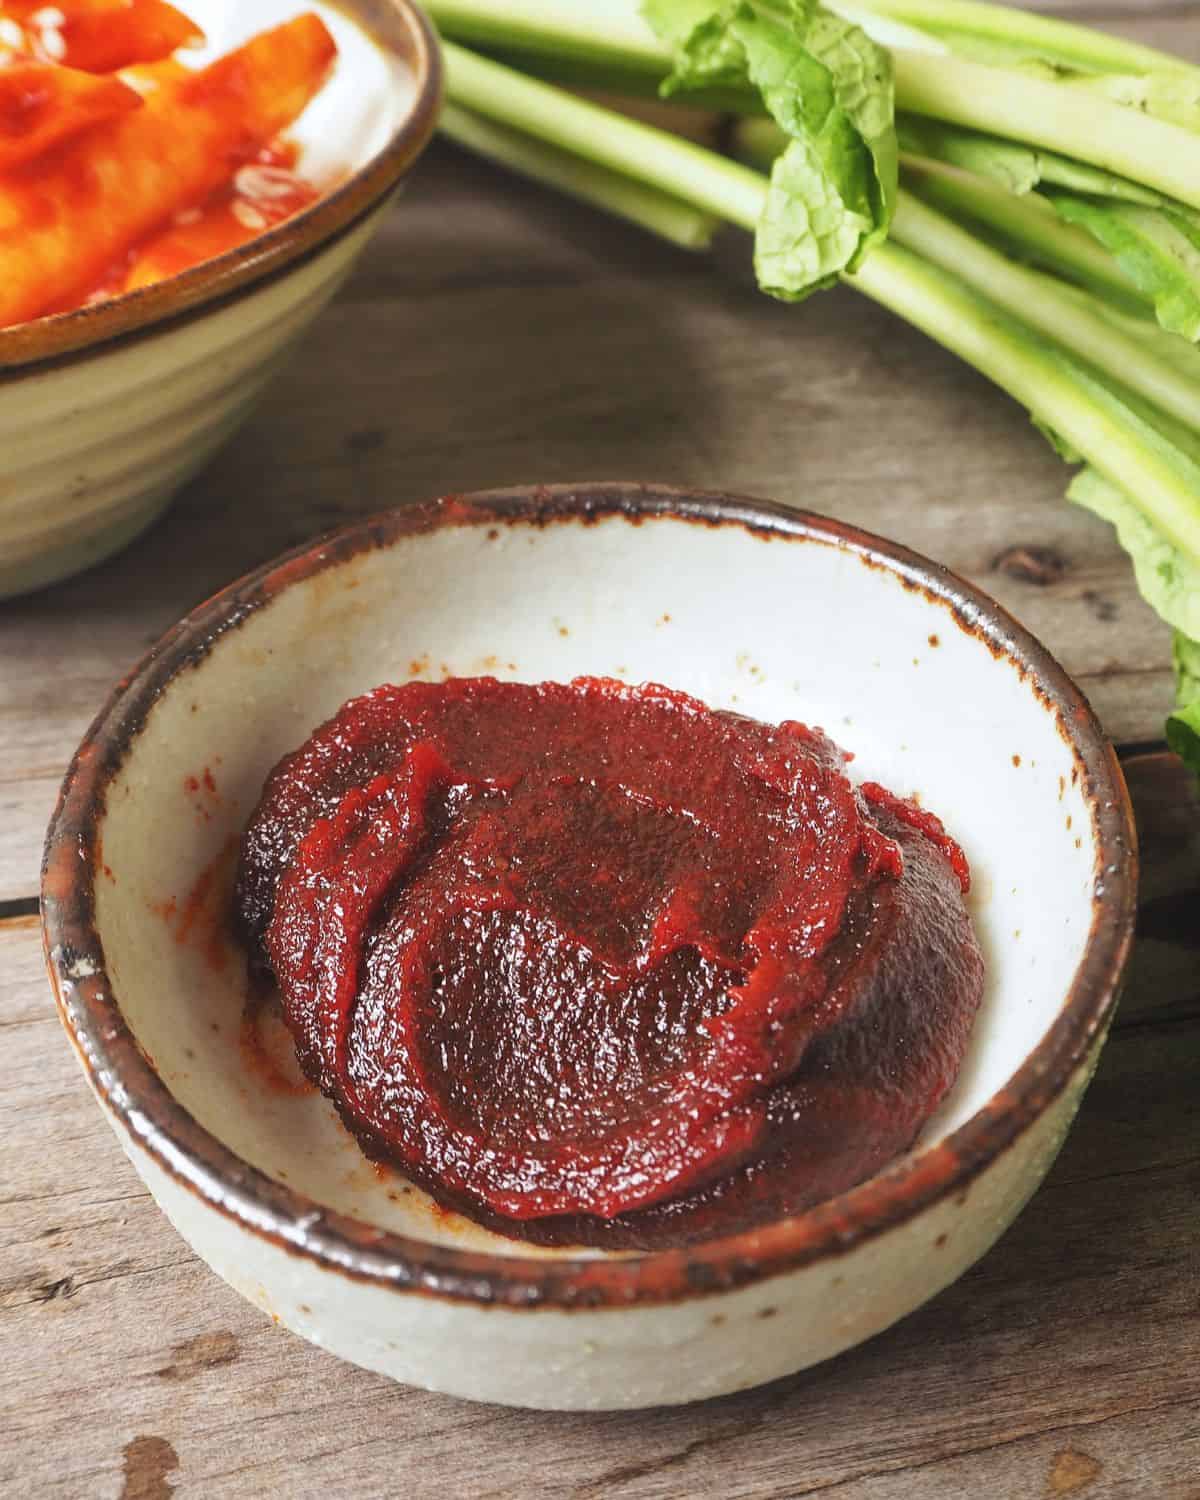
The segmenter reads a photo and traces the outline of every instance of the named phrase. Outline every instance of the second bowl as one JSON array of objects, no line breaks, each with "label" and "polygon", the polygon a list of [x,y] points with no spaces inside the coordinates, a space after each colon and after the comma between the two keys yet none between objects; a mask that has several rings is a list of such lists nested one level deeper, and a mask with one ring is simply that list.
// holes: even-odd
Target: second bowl
[{"label": "second bowl", "polygon": [[300,147],[299,168],[319,181],[333,174],[341,184],[277,227],[167,280],[70,312],[0,329],[0,598],[27,592],[79,571],[125,546],[158,516],[176,492],[237,428],[289,349],[329,301],[380,223],[395,190],[432,135],[440,96],[440,68],[433,30],[410,0],[346,0],[344,7],[294,0],[189,0],[188,10],[207,35],[205,61],[306,9],[320,13],[338,45],[338,61],[320,93],[287,135]]},{"label": "second bowl", "polygon": [[[173,629],[105,706],[71,767],[47,841],[43,908],[48,959],[66,1030],[127,1154],[177,1228],[222,1277],[293,1330],[351,1360],[411,1383],[480,1399],[537,1407],[643,1406],[712,1396],[788,1374],[870,1337],[946,1286],[990,1247],[1043,1178],[1071,1121],[1105,1036],[1132,936],[1136,878],[1131,814],[1120,771],[1084,699],[1044,650],[978,590],[898,546],[813,515],[720,495],[611,484],[491,493],[389,513],[285,557],[217,595]],[[226,934],[237,840],[271,766],[349,697],[387,681],[484,673],[530,681],[590,674],[659,681],[761,719],[818,723],[855,755],[854,774],[927,799],[964,845],[975,874],[971,904],[988,965],[987,989],[959,1082],[912,1151],[860,1186],[803,1214],[682,1248],[627,1254],[531,1250],[438,1209],[421,1191],[372,1169],[324,1099],[294,1084],[287,1035],[247,1035],[246,967]]]}]

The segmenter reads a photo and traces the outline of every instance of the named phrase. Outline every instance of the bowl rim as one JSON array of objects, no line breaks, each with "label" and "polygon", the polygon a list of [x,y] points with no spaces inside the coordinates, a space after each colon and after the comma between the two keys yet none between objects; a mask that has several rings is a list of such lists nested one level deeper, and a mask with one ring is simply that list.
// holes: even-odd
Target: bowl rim
[{"label": "bowl rim", "polygon": [[[1089,1056],[1112,1016],[1133,937],[1137,890],[1137,851],[1132,809],[1119,763],[1084,696],[1047,651],[994,600],[938,563],[849,524],[770,502],[690,488],[612,482],[485,490],[382,513],[293,549],[229,585],[175,624],[115,688],[87,733],[66,774],[44,848],[41,909],[46,960],[61,1020],[107,1113],[179,1186],[263,1240],[351,1279],[446,1299],[514,1307],[582,1308],[677,1302],[742,1286],[845,1253],[948,1197],[964,1204],[973,1181],[1051,1105]],[[105,792],[156,701],[177,677],[202,660],[218,640],[286,589],[357,556],[450,526],[589,524],[612,518],[740,527],[763,538],[828,545],[895,575],[1016,668],[1049,710],[1071,752],[1096,831],[1096,880],[1088,942],[1057,1018],[1007,1082],[971,1117],[937,1145],[905,1155],[866,1182],[801,1214],[690,1246],[602,1258],[538,1258],[430,1244],[333,1211],[252,1167],[195,1120],[173,1097],[127,1028],[105,969],[103,946],[95,924],[93,872],[99,863]]]},{"label": "bowl rim", "polygon": [[[412,0],[329,0],[385,50],[400,58],[411,69],[414,84],[411,104],[385,144],[343,182],[303,210],[263,234],[162,281],[88,306],[0,327],[0,385],[87,358],[182,323],[217,306],[227,305],[311,258],[348,233],[394,189],[426,147],[434,132],[442,98],[443,81],[440,48],[433,26]],[[383,11],[389,25],[400,27],[396,40],[385,39],[379,22]]]}]

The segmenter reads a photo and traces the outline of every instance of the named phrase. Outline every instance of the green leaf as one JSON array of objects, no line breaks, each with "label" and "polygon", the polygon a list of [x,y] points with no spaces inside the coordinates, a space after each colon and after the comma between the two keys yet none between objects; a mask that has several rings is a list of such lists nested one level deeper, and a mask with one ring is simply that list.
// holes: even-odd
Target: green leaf
[{"label": "green leaf", "polygon": [[[1098,406],[1106,407],[1113,420],[1142,445],[1145,454],[1163,465],[1173,478],[1174,499],[1173,516],[1163,512],[1161,518],[1167,539],[1178,546],[1190,569],[1200,571],[1200,463],[1197,459],[1195,433],[1159,410],[1133,392],[1114,386],[1108,378],[1071,360],[1069,356],[1055,353],[1055,358],[1074,367],[1074,376],[1080,387],[1089,391]],[[1102,451],[1097,455],[1088,455],[1100,470],[1107,467],[1107,455]],[[1172,523],[1177,527],[1176,534],[1170,535]]]},{"label": "green leaf", "polygon": [[828,146],[823,158],[807,140],[793,140],[773,166],[764,212],[756,231],[755,270],[760,287],[770,295],[794,302],[836,282],[840,272],[859,262],[863,245],[875,230],[863,181],[859,180],[859,210],[850,207],[830,179]]},{"label": "green leaf", "polygon": [[[1200,466],[1185,445],[1173,439],[1173,429],[1182,427],[1127,390],[1108,385],[1096,369],[1071,356],[1051,338],[998,305],[945,265],[897,240],[919,224],[903,194],[894,237],[865,261],[851,284],[914,324],[1001,386],[1114,484],[1128,491],[1180,551],[1200,568]],[[961,245],[953,245],[961,263]]]},{"label": "green leaf", "polygon": [[1200,699],[1174,711],[1166,720],[1166,736],[1168,745],[1194,773],[1200,776]]},{"label": "green leaf", "polygon": [[900,147],[905,154],[947,163],[996,183],[1012,193],[1023,196],[1036,187],[1042,179],[1039,154],[1035,149],[979,133],[945,125],[932,119],[904,116],[898,127]]},{"label": "green leaf", "polygon": [[[1165,536],[1128,496],[1093,469],[1086,468],[1073,478],[1067,490],[1067,497],[1112,524],[1121,545],[1132,559],[1139,590],[1154,610],[1175,629],[1189,637],[1200,638],[1200,568]],[[1200,683],[1196,695],[1200,698]]]},{"label": "green leaf", "polygon": [[1042,149],[1113,173],[1200,210],[1200,182],[1194,167],[1200,136],[1190,128],[1061,79],[1047,79],[1025,69],[993,67],[966,60],[899,51],[893,54],[896,96],[901,109]]},{"label": "green leaf", "polygon": [[646,0],[642,12],[656,32],[674,48],[674,69],[664,91],[752,85],[789,142],[772,167],[770,187],[756,234],[756,269],[762,289],[786,300],[799,300],[857,267],[871,247],[885,238],[897,196],[898,163],[890,57],[854,24],[821,8],[814,0],[775,0],[771,3],[727,0]]},{"label": "green leaf", "polygon": [[1166,735],[1169,745],[1196,773],[1200,775],[1200,567],[1172,544],[1122,490],[1113,485],[1089,467],[1076,476],[1067,490],[1067,497],[1113,524],[1122,547],[1132,559],[1140,593],[1162,618],[1174,627],[1173,644],[1177,708],[1167,720]]},{"label": "green leaf", "polygon": [[1154,309],[1111,254],[1083,229],[1067,224],[1039,191],[1019,196],[975,174],[925,158],[906,156],[902,164],[906,186],[916,195],[960,223],[987,231],[981,237],[990,242],[997,238],[1015,258],[1049,269],[1123,308],[1141,314]]},{"label": "green leaf", "polygon": [[1194,639],[1180,631],[1176,631],[1173,643],[1173,655],[1179,704],[1185,704],[1200,701],[1200,640]]},{"label": "green leaf", "polygon": [[1038,151],[1039,180],[1074,192],[1150,206],[1159,206],[1171,202],[1162,195],[1129,180],[1095,166],[1052,152]]},{"label": "green leaf", "polygon": [[[642,0],[641,12],[645,20],[660,39],[677,49],[685,46],[696,32],[729,7],[723,0]],[[676,68],[681,74],[684,70],[677,60]]]},{"label": "green leaf", "polygon": [[897,199],[899,154],[895,128],[894,88],[889,54],[870,40],[860,28],[819,7],[814,15],[806,38],[810,50],[829,70],[833,78],[837,104],[845,112],[867,148],[872,164],[875,187],[873,196],[877,228],[871,240],[883,239]]},{"label": "green leaf", "polygon": [[1049,196],[1064,221],[1084,228],[1111,252],[1122,269],[1153,303],[1161,326],[1190,340],[1200,339],[1200,232],[1189,214],[1169,208],[1154,209],[1121,203],[1101,203],[1055,192]]},{"label": "green leaf", "polygon": [[1010,192],[1023,197],[1044,182],[1070,191],[1150,206],[1163,206],[1172,202],[1162,195],[1101,168],[1052,152],[926,118],[902,115],[898,128],[901,150],[907,154],[954,165],[998,184]]},{"label": "green leaf", "polygon": [[[1125,338],[1133,340],[1157,360],[1169,365],[1200,392],[1200,348],[1176,334],[1168,332],[1147,317],[1132,316],[1096,298],[1079,288],[1063,286],[1065,294],[1091,310]],[[1143,415],[1150,415],[1162,434],[1196,463],[1200,465],[1200,428],[1194,423],[1172,419],[1160,406],[1156,409],[1144,408]]]},{"label": "green leaf", "polygon": [[1166,724],[1166,737],[1170,747],[1195,774],[1200,775],[1200,642],[1177,631],[1174,638],[1173,649],[1177,694],[1177,708],[1169,717]]},{"label": "green leaf", "polygon": [[919,28],[860,4],[849,3],[845,0],[836,0],[835,9],[837,14],[861,29],[873,42],[890,51],[898,49],[929,52],[950,58],[952,49],[931,31]]},{"label": "green leaf", "polygon": [[673,71],[659,90],[665,98],[689,90],[743,85],[746,79],[745,56],[740,43],[729,33],[729,22],[739,8],[736,3],[715,3],[711,0],[644,0],[643,15],[660,38],[670,43],[675,51]]}]

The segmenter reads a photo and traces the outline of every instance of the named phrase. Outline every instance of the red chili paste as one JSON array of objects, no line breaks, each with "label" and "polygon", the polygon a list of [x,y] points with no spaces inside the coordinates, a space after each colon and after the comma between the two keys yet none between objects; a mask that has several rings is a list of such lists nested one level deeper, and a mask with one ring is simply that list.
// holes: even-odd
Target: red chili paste
[{"label": "red chili paste", "polygon": [[908,1146],[956,1077],[982,990],[982,960],[964,905],[967,863],[934,817],[872,786],[866,797],[847,780],[843,755],[821,732],[793,722],[767,726],[665,688],[588,678],[530,686],[480,678],[384,687],[351,702],[272,772],[242,844],[238,916],[253,955],[274,972],[301,1063],[372,1157],[393,1162],[444,1202],[508,1233],[550,1242],[644,1245],[683,1241],[799,1210],[861,1181]]},{"label": "red chili paste", "polygon": [[204,202],[178,211],[170,222],[129,250],[82,299],[83,305],[95,304],[175,276],[236,248],[265,233],[316,202],[322,193],[295,171],[299,153],[294,144],[276,140],[261,149]]}]

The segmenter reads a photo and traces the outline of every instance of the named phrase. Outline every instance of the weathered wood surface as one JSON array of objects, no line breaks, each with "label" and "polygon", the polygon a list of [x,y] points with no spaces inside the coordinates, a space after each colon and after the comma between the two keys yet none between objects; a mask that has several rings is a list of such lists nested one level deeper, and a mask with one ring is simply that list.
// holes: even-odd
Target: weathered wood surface
[{"label": "weathered wood surface", "polygon": [[[273,1327],[200,1264],[150,1202],[83,1086],[52,1011],[34,918],[10,914],[33,904],[41,835],[68,755],[114,680],[183,609],[282,548],[354,516],[439,492],[508,482],[622,476],[722,485],[828,511],[897,537],[981,581],[1042,637],[1086,687],[1113,737],[1129,746],[1157,740],[1170,692],[1165,633],[1137,598],[1127,565],[1104,526],[1061,502],[1065,471],[1014,406],[927,341],[848,292],[781,309],[752,292],[736,241],[713,260],[692,259],[439,148],[355,276],[239,438],[139,546],[82,579],[0,609],[0,1495],[145,1500],[198,1496],[622,1497],[834,1495],[839,1500],[1083,1495],[1088,1500],[1200,1500],[1200,1103],[1200,802],[1170,756],[1133,754],[1126,764],[1142,828],[1144,867],[1139,945],[1117,1025],[1075,1130],[1048,1181],[1004,1240],[954,1288],[864,1348],[793,1380],[689,1410],[594,1416],[519,1414],[405,1390],[340,1363]],[[1092,1],[1058,7],[1200,61],[1200,4]]]},{"label": "weathered wood surface", "polygon": [[[715,259],[687,255],[440,146],[433,152],[349,285],[272,388],[251,423],[138,546],[82,578],[0,608],[0,902],[32,891],[43,832],[67,758],[114,680],[184,609],[281,549],[358,515],[438,493],[509,483],[622,477],[705,484],[777,498],[852,520],[935,556],[991,590],[1056,653],[1089,694],[1111,735],[1121,742],[1157,740],[1171,698],[1168,634],[1137,595],[1129,566],[1106,525],[1061,501],[1068,472],[1014,404],[914,330],[847,290],[785,308],[752,289],[742,240],[732,237]],[[1115,28],[1200,60],[1200,5],[1173,6],[1156,16],[1113,4],[1100,11]]]},{"label": "weathered wood surface", "polygon": [[560,1497],[564,1500],[642,1500],[699,1494],[760,1499],[830,1493],[839,1500],[954,1500],[962,1496],[1033,1497],[1081,1494],[1088,1500],[1195,1500],[1200,1493],[1200,1305],[1200,1100],[1200,981],[1197,926],[1186,915],[1200,900],[1200,801],[1166,756],[1141,756],[1127,767],[1141,818],[1146,874],[1143,939],[1117,1023],[1076,1126],[1047,1182],[1002,1242],[954,1287],[875,1341],[814,1372],[692,1409],[601,1415],[522,1414],[423,1394],[344,1365],[275,1327],[198,1263],[151,1203],[83,1086],[52,1009],[33,919],[0,924],[0,1036],[5,1040],[0,1122],[0,1494],[107,1499],[228,1496]]}]

